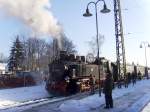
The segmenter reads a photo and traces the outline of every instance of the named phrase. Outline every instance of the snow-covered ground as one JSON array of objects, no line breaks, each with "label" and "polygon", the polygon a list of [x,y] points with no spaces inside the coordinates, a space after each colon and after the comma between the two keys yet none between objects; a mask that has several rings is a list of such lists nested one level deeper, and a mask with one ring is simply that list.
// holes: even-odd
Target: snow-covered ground
[{"label": "snow-covered ground", "polygon": [[149,102],[142,111],[143,112],[150,112],[150,102]]},{"label": "snow-covered ground", "polygon": [[[134,87],[131,83],[128,88],[121,87],[123,88],[121,89],[116,88],[113,92],[114,106],[114,108],[112,109],[107,110],[103,109],[105,102],[104,96],[103,93],[101,97],[100,98],[98,94],[93,95],[89,95],[88,97],[83,98],[75,99],[64,101],[53,103],[43,103],[45,102],[32,106],[34,105],[20,106],[22,107],[13,108],[1,111],[2,112],[38,112],[74,112],[72,111],[79,112],[142,112],[150,112],[150,80],[141,80],[143,81],[138,81]],[[45,90],[44,85],[40,86],[30,87],[23,88],[20,88],[4,90],[0,90],[0,109],[4,107],[5,107],[5,105],[16,103],[24,101],[32,100],[42,98],[48,97],[49,95]]]},{"label": "snow-covered ground", "polygon": [[10,106],[20,104],[20,103],[34,100],[44,98],[49,97],[49,95],[45,89],[45,84],[41,84],[43,85],[28,87],[23,87],[11,89],[6,89],[0,90],[0,109],[3,109]]},{"label": "snow-covered ground", "polygon": [[[113,112],[123,112],[121,111],[130,112],[140,112],[143,107],[150,101],[150,80],[144,80],[142,81],[138,81],[136,85],[132,86],[132,83],[128,88],[118,89],[116,88],[113,92],[114,105],[114,109],[111,109],[108,111]],[[63,112],[71,112],[72,110],[76,110],[76,112],[99,112],[100,110],[104,111],[103,109],[105,102],[104,96],[103,94],[100,98],[98,94],[94,94],[96,95],[90,96],[89,97],[79,100],[70,100],[63,103],[59,106],[60,111]],[[100,107],[101,106],[103,107]]]}]

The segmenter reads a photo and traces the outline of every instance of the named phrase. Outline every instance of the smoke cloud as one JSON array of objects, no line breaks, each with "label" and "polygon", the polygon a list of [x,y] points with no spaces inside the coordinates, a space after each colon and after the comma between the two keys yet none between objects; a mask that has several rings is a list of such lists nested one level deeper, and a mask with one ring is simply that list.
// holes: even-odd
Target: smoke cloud
[{"label": "smoke cloud", "polygon": [[51,7],[50,0],[0,0],[0,10],[2,10],[6,15],[15,17],[22,21],[22,22],[28,26],[35,32],[38,34],[43,35],[51,35],[53,37],[60,37],[60,34],[62,30],[60,26],[59,27],[57,19],[53,16],[53,15],[51,11]]}]

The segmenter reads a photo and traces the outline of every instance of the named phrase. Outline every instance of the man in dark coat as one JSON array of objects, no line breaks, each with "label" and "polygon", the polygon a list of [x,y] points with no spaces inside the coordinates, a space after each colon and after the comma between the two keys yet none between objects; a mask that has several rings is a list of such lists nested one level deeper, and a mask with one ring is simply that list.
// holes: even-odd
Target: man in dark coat
[{"label": "man in dark coat", "polygon": [[124,77],[124,84],[125,88],[128,88],[128,76],[126,74]]},{"label": "man in dark coat", "polygon": [[104,88],[105,100],[106,104],[105,108],[107,109],[108,108],[113,108],[113,101],[112,96],[113,82],[112,76],[109,70],[108,72],[107,70],[106,77],[104,84]]},{"label": "man in dark coat", "polygon": [[132,72],[132,81],[133,85],[136,84],[136,76],[135,72]]},{"label": "man in dark coat", "polygon": [[95,92],[95,76],[91,74],[90,75],[90,80],[89,84],[90,86],[91,94],[94,94]]},{"label": "man in dark coat", "polygon": [[142,75],[140,71],[138,73],[138,79],[141,80],[142,79]]}]

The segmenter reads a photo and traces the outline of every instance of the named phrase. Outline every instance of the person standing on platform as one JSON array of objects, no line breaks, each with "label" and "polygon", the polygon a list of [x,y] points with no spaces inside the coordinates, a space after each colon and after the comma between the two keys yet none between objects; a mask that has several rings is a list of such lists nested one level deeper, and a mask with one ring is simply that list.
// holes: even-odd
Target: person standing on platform
[{"label": "person standing on platform", "polygon": [[113,108],[113,101],[112,96],[113,82],[112,75],[110,71],[108,70],[106,74],[106,78],[104,84],[104,90],[103,91],[105,95],[105,99],[106,105],[104,108],[106,109],[111,108]]}]

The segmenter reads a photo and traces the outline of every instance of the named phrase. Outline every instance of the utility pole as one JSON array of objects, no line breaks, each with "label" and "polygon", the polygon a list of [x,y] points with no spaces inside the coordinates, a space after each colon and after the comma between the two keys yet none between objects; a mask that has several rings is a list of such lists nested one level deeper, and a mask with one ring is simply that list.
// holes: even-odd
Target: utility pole
[{"label": "utility pole", "polygon": [[121,13],[121,9],[120,0],[114,0],[114,10],[115,26],[115,30],[116,42],[116,46],[117,62],[118,76],[118,80],[119,80],[123,77],[121,76],[125,76],[126,72],[126,65],[125,50],[124,39],[123,30],[122,17]]}]

